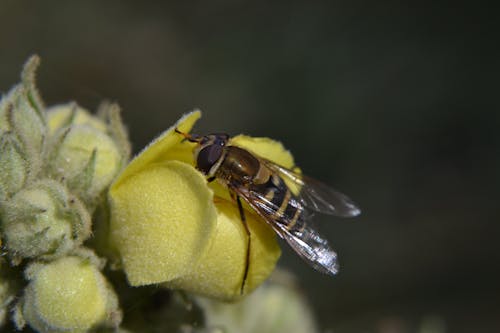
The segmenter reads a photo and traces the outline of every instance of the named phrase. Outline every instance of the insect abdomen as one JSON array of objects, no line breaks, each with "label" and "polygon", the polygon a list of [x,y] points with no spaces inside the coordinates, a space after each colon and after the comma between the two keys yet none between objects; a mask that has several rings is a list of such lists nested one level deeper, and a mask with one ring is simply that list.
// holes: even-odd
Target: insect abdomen
[{"label": "insect abdomen", "polygon": [[227,152],[224,160],[218,170],[217,177],[221,178],[229,183],[238,184],[260,194],[265,196],[272,205],[267,205],[274,209],[260,212],[272,218],[275,222],[280,224],[290,231],[301,231],[305,224],[302,219],[304,210],[303,206],[288,188],[283,179],[269,169],[250,153],[246,150],[235,146],[226,146]]},{"label": "insect abdomen", "polygon": [[259,190],[272,205],[276,210],[273,212],[268,212],[276,222],[284,226],[288,230],[299,230],[302,226],[303,206],[288,188],[282,179],[273,173],[265,184],[258,186]]}]

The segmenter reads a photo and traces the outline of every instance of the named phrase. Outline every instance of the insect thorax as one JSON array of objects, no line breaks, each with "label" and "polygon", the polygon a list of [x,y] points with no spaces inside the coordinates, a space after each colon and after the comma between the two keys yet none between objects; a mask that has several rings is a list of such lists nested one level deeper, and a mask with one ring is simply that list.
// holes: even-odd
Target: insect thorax
[{"label": "insect thorax", "polygon": [[216,177],[237,182],[243,185],[253,182],[260,169],[261,165],[258,159],[246,150],[235,146],[226,146],[226,153],[223,161],[216,172]]}]

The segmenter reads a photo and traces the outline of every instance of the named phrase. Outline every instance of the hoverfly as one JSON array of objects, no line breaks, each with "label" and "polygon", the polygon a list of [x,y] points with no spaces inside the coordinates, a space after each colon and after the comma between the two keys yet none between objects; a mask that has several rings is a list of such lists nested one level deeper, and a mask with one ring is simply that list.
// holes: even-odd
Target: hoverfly
[{"label": "hoverfly", "polygon": [[[176,128],[175,131],[191,142],[198,143],[194,150],[194,158],[196,162],[196,168],[204,174],[209,182],[216,180],[228,188],[232,198],[236,199],[241,219],[248,236],[246,263],[241,290],[242,294],[248,272],[249,264],[251,235],[247,224],[240,197],[264,220],[268,223],[277,234],[286,241],[297,254],[316,270],[332,276],[338,272],[337,255],[328,244],[308,222],[315,212],[345,217],[351,217],[359,215],[361,211],[348,197],[341,193],[316,180],[290,170],[246,150],[229,143],[230,136],[222,133],[211,134],[204,136],[193,134],[183,133]],[[292,184],[301,191],[295,194],[287,184]]]}]

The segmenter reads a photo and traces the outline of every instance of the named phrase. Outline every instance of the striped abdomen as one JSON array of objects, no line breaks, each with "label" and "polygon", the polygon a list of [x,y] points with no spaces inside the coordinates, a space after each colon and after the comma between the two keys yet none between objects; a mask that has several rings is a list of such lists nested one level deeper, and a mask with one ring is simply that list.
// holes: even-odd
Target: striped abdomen
[{"label": "striped abdomen", "polygon": [[274,173],[271,173],[266,183],[258,185],[254,184],[249,188],[253,191],[260,193],[270,204],[271,209],[267,213],[273,220],[282,225],[289,231],[301,231],[305,224],[303,220],[303,215],[304,207],[293,193],[289,189],[281,177]]}]

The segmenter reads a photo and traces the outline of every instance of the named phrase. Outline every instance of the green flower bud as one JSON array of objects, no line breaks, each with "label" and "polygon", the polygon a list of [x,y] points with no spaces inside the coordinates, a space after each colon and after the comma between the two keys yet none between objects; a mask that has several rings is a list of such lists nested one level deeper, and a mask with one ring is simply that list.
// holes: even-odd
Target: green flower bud
[{"label": "green flower bud", "polygon": [[81,196],[87,202],[91,202],[109,185],[121,167],[123,162],[121,151],[114,140],[107,132],[107,125],[99,119],[90,115],[86,110],[79,107],[73,103],[52,108],[48,115],[49,130],[54,133],[52,146],[51,171],[57,177],[67,180],[68,186]]},{"label": "green flower bud", "polygon": [[90,234],[90,216],[78,199],[67,192],[64,186],[54,181],[44,180],[20,191],[4,205],[1,218],[6,250],[14,263],[23,258],[31,258],[43,255],[53,255],[57,256],[68,252],[81,244]]},{"label": "green flower bud", "polygon": [[39,113],[33,108],[28,98],[28,92],[21,86],[17,86],[6,96],[7,103],[11,102],[12,108],[10,112],[7,107],[6,114],[10,126],[10,130],[17,134],[22,142],[26,145],[30,145],[33,150],[37,152],[41,152],[41,148],[45,134],[45,124]]},{"label": "green flower bud", "polygon": [[96,129],[104,133],[107,131],[107,126],[103,121],[91,115],[89,111],[73,102],[69,102],[71,103],[56,105],[47,109],[47,121],[50,135],[53,135],[58,129],[73,125],[87,125]]},{"label": "green flower bud", "polygon": [[116,295],[109,284],[99,270],[87,260],[77,257],[72,256],[59,259],[46,265],[37,264],[27,269],[27,276],[31,281],[25,290],[24,298],[22,306],[22,315],[24,319],[31,327],[39,332],[85,332],[99,325],[107,325],[117,327],[121,319],[121,314],[118,308],[118,303]]},{"label": "green flower bud", "polygon": [[28,168],[27,162],[23,156],[21,149],[15,139],[10,134],[6,133],[0,138],[0,199],[10,196],[20,190],[24,184],[27,176]]},{"label": "green flower bud", "polygon": [[35,71],[40,60],[36,56],[29,59],[24,68],[22,76],[22,83],[16,86],[0,100],[0,133],[11,132],[14,137],[18,140],[24,158],[29,162],[31,179],[36,178],[41,167],[42,163],[42,155],[46,134],[45,117],[42,111],[42,105],[37,91],[34,86],[34,81]]},{"label": "green flower bud", "polygon": [[6,96],[2,96],[0,100],[0,133],[4,134],[3,133],[11,131],[11,128],[8,115],[10,115],[12,111],[13,107],[12,102],[8,101],[7,96],[11,96],[8,93]]}]

